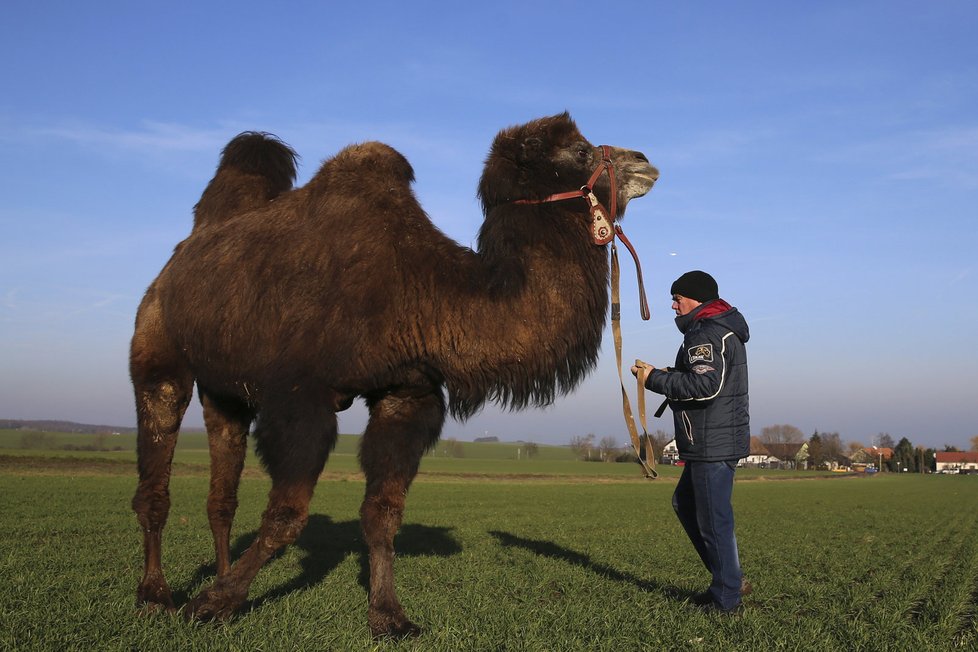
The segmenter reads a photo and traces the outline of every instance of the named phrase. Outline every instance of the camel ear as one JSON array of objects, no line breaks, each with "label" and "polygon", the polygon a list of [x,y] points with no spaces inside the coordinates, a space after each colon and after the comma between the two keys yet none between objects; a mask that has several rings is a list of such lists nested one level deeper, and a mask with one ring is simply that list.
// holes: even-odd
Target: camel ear
[{"label": "camel ear", "polygon": [[532,161],[538,159],[541,155],[544,149],[544,144],[542,139],[538,137],[529,137],[522,142],[520,160],[523,161]]}]

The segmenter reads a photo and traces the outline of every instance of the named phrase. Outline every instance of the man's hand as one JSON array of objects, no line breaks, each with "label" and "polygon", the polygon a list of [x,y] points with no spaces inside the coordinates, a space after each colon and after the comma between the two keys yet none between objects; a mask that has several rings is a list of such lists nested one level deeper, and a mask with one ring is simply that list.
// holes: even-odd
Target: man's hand
[{"label": "man's hand", "polygon": [[655,368],[653,365],[644,362],[636,358],[634,365],[630,369],[632,374],[641,380],[642,387],[644,387],[648,377]]}]

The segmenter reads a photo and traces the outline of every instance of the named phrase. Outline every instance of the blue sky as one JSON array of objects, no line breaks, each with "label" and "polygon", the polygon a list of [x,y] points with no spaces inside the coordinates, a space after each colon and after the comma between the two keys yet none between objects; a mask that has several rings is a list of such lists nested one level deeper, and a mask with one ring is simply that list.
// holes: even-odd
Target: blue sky
[{"label": "blue sky", "polygon": [[[474,191],[492,137],[503,127],[568,109],[589,140],[642,150],[662,173],[650,195],[631,203],[623,227],[641,254],[654,318],[640,322],[630,260],[623,259],[624,356],[669,365],[681,340],[669,309],[669,285],[682,271],[704,268],[718,278],[722,296],[742,310],[750,324],[752,430],[783,423],[869,444],[880,431],[920,444],[964,446],[978,431],[978,268],[978,4],[970,1],[906,2],[492,2],[225,3],[38,2],[10,1],[0,30],[0,418],[54,418],[117,425],[135,425],[126,356],[135,310],[143,292],[192,225],[192,211],[226,141],[244,129],[272,131],[301,153],[300,183],[307,181],[321,161],[352,141],[383,140],[404,153],[417,171],[416,192],[437,226],[464,245],[473,245],[481,219]],[[548,409],[505,414],[491,407],[465,424],[449,421],[443,436],[464,439],[488,435],[558,444],[588,433],[626,441],[611,339],[607,337],[598,369],[577,392]],[[359,405],[340,416],[341,432],[358,432],[365,422]],[[202,424],[196,400],[184,423]],[[649,425],[672,432],[668,416]]]}]

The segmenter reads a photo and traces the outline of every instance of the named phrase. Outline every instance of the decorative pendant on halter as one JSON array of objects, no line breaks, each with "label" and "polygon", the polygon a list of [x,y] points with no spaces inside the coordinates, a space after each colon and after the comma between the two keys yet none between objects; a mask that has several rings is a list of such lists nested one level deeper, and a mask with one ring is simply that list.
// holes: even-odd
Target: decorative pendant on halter
[{"label": "decorative pendant on halter", "polygon": [[607,211],[601,204],[593,192],[588,192],[585,197],[590,202],[590,214],[592,218],[592,237],[596,245],[606,245],[614,239],[615,233],[613,226],[608,218]]}]

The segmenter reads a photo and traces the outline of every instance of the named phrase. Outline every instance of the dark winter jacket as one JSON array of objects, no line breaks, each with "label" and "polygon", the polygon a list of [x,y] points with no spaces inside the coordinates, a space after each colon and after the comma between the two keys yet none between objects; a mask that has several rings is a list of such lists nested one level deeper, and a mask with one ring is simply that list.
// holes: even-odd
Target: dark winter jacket
[{"label": "dark winter jacket", "polygon": [[748,324],[737,309],[720,299],[703,304],[684,317],[677,318],[677,324],[685,336],[673,369],[655,369],[646,380],[646,387],[652,391],[666,396],[674,416],[676,441],[681,459],[692,461],[713,461],[734,460],[749,456],[750,439],[747,360],[745,344],[749,338]]}]

